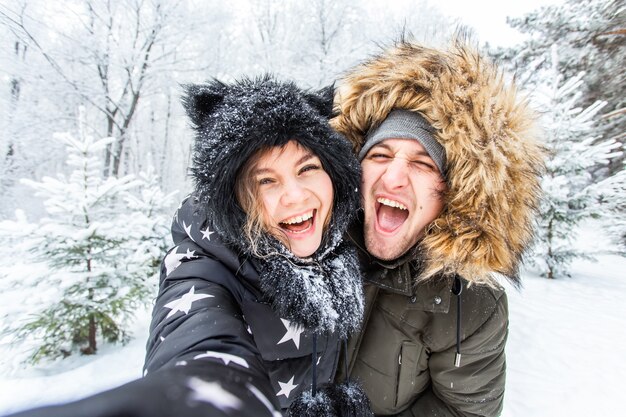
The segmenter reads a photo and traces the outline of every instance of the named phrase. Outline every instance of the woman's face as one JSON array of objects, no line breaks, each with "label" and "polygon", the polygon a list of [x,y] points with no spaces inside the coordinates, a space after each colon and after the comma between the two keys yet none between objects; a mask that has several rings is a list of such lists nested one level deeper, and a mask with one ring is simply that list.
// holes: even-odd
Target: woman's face
[{"label": "woman's face", "polygon": [[264,152],[260,157],[252,173],[252,177],[258,187],[264,223],[268,228],[268,232],[278,239],[298,257],[307,257],[313,254],[320,245],[326,222],[330,215],[333,203],[333,186],[330,178],[323,168],[319,158],[314,154],[294,141],[290,141],[283,147],[274,147]]}]

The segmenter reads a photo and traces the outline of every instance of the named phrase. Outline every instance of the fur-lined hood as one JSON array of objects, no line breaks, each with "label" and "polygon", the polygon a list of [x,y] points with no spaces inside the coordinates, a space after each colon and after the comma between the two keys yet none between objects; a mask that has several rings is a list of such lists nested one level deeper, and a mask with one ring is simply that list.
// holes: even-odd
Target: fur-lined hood
[{"label": "fur-lined hood", "polygon": [[470,47],[458,41],[448,50],[436,50],[403,41],[365,62],[346,75],[342,81],[335,99],[337,115],[332,121],[333,127],[349,138],[358,152],[369,129],[383,121],[392,109],[399,108],[419,112],[435,127],[437,140],[445,147],[447,161],[446,176],[448,191],[444,210],[432,224],[420,245],[425,264],[421,279],[439,275],[459,274],[472,283],[495,284],[494,273],[501,273],[517,283],[519,266],[524,251],[533,237],[534,219],[540,194],[540,175],[543,168],[543,148],[537,143],[536,116],[521,98],[513,85],[506,83],[497,67]]}]

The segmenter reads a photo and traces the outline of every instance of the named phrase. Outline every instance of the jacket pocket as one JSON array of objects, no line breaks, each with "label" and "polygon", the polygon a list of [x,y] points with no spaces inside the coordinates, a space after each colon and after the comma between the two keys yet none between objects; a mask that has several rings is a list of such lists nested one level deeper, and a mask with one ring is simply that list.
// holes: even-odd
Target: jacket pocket
[{"label": "jacket pocket", "polygon": [[396,399],[395,404],[396,408],[401,408],[416,396],[416,383],[418,362],[423,350],[423,346],[412,342],[402,342],[400,352],[398,358],[398,371],[396,387]]}]

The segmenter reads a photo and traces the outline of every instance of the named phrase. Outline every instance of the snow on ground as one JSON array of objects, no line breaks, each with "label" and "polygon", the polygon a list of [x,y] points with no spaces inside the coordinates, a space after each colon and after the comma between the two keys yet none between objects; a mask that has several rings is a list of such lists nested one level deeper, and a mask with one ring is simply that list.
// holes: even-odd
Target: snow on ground
[{"label": "snow on ground", "polygon": [[[0,415],[36,406],[73,400],[120,385],[124,383],[141,377],[150,317],[149,310],[137,313],[137,320],[131,330],[135,338],[124,346],[116,345],[101,345],[96,356],[83,356],[75,355],[44,365],[18,370],[13,369],[8,375],[0,368]],[[0,357],[4,354],[0,345]],[[9,353],[10,349],[4,347]]]},{"label": "snow on ground", "polygon": [[626,337],[626,259],[616,256],[602,255],[597,263],[575,261],[573,279],[553,281],[527,274],[524,278],[524,288],[520,291],[508,288],[510,314],[509,339],[507,345],[507,387],[503,417],[594,416],[609,416],[622,414],[622,399],[626,369],[625,351]]},{"label": "snow on ground", "polygon": [[[519,291],[508,287],[510,315],[510,330],[507,348],[507,387],[503,417],[596,416],[621,414],[623,379],[626,374],[626,361],[623,357],[626,335],[626,259],[613,255],[603,254],[598,256],[598,262],[576,261],[572,267],[572,279],[550,280],[538,277],[531,269],[523,274],[524,288]],[[5,346],[0,345],[0,358],[6,359],[0,373],[0,415],[37,405],[79,398],[140,377],[149,320],[149,311],[140,313],[134,327],[135,340],[123,347],[103,346],[96,357],[74,357],[29,369],[18,369],[6,358],[12,352]],[[596,252],[606,247],[598,244],[606,240],[599,236],[596,227],[590,226],[581,235],[580,246]]]}]

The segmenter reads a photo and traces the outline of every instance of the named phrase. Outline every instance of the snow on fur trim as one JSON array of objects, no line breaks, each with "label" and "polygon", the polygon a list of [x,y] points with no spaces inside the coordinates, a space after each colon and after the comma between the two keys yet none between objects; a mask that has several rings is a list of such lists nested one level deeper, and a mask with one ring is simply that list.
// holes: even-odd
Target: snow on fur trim
[{"label": "snow on fur trim", "polygon": [[351,333],[357,331],[360,327],[364,309],[364,304],[361,278],[355,249],[347,243],[343,243],[333,250],[332,255],[319,258],[305,259],[296,258],[282,246],[275,246],[282,252],[269,259],[259,260],[260,268],[260,282],[263,292],[270,298],[273,308],[279,316],[285,318],[317,333],[335,332],[344,340]]},{"label": "snow on fur trim", "polygon": [[314,397],[311,392],[307,390],[300,395],[290,406],[286,414],[287,417],[338,417],[333,407],[331,400],[326,392],[322,391],[318,391]]},{"label": "snow on fur trim", "polygon": [[358,66],[343,79],[336,97],[336,104],[339,114],[331,122],[335,129],[347,136],[357,151],[362,146],[365,135],[372,126],[381,123],[394,107],[421,113],[436,130],[436,138],[444,146],[447,159],[447,198],[444,210],[428,229],[418,251],[424,256],[424,269],[420,279],[426,279],[437,274],[452,275],[459,274],[472,283],[497,284],[493,273],[501,273],[516,283],[519,279],[518,270],[523,254],[533,237],[534,219],[540,195],[540,176],[544,165],[544,150],[537,140],[536,115],[519,96],[514,85],[506,83],[497,67],[472,48],[458,40],[447,50],[437,50],[402,41]]},{"label": "snow on fur trim", "polygon": [[321,386],[314,397],[309,390],[302,393],[291,405],[287,413],[287,417],[374,417],[371,407],[369,399],[359,384],[353,381],[349,381],[339,384],[329,384]]},{"label": "snow on fur trim", "polygon": [[352,380],[350,380],[343,383],[335,385],[329,385],[327,389],[332,402],[338,416],[345,417],[374,417],[369,399],[360,384]]},{"label": "snow on fur trim", "polygon": [[249,245],[242,237],[245,214],[236,200],[235,189],[235,180],[240,169],[250,156],[263,147],[283,146],[294,139],[317,155],[333,183],[335,198],[331,221],[331,228],[344,232],[359,206],[359,196],[360,166],[351,151],[349,142],[330,127],[329,120],[332,114],[333,88],[329,87],[316,92],[302,90],[290,82],[281,82],[268,75],[256,79],[244,79],[228,85],[216,80],[203,84],[185,86],[186,94],[183,98],[183,104],[195,128],[196,136],[191,172],[195,182],[196,194],[212,215],[211,219],[215,228],[225,242],[235,245],[249,253]]}]

